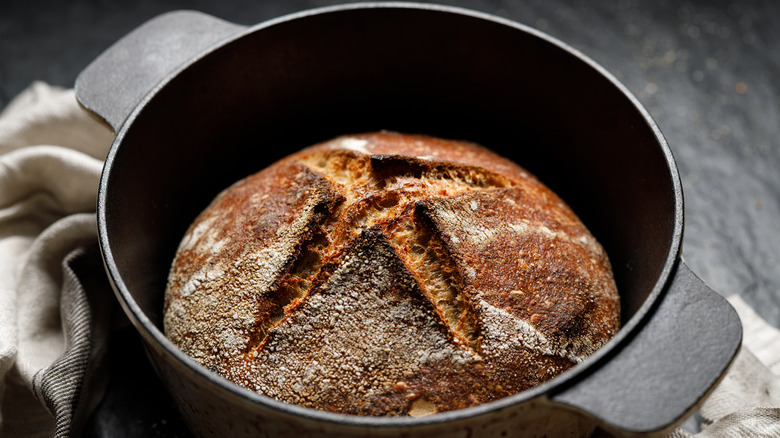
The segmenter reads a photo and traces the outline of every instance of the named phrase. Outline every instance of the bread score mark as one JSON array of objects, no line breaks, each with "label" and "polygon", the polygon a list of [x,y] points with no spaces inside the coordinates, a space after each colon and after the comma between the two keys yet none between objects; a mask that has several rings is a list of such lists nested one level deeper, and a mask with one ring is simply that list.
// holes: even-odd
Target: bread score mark
[{"label": "bread score mark", "polygon": [[[305,406],[338,405],[346,398],[359,397],[363,401],[347,414],[370,414],[378,406],[391,407],[394,414],[405,414],[419,397],[408,394],[425,394],[424,382],[419,381],[420,369],[438,367],[442,360],[465,368],[481,359],[466,348],[453,343],[447,328],[382,233],[376,230],[366,230],[348,245],[340,262],[324,266],[321,281],[314,284],[309,292],[269,334],[262,349],[231,373],[231,377],[257,391],[275,398]],[[398,379],[407,379],[410,383],[398,388]]]},{"label": "bread score mark", "polygon": [[[264,213],[266,201],[247,196],[232,196],[230,191],[224,191],[213,201],[222,208],[207,209],[187,232],[177,252],[177,261],[173,263],[164,305],[164,328],[167,336],[189,355],[207,367],[219,369],[224,357],[241,354],[255,347],[279,318],[280,310],[299,297],[280,287],[279,282],[300,258],[303,243],[311,240],[314,229],[338,200],[337,194],[318,175],[303,167],[293,167],[287,182],[277,187],[279,195],[296,206],[297,215],[285,217]],[[255,177],[272,179],[267,174]],[[217,245],[220,252],[212,251]],[[212,315],[224,315],[217,319]]]},{"label": "bread score mark", "polygon": [[[601,339],[605,342],[618,330],[617,324],[602,324],[590,320],[596,311],[617,311],[619,304],[617,296],[612,297],[609,292],[615,289],[614,279],[604,273],[610,270],[609,261],[602,247],[567,214],[539,215],[536,210],[520,211],[524,194],[513,188],[488,191],[470,192],[447,199],[431,199],[422,203],[418,209],[421,216],[426,216],[449,252],[459,255],[453,261],[463,273],[461,295],[469,296],[472,303],[484,301],[534,329],[538,336],[528,338],[528,348],[542,347],[538,351],[566,358],[576,363],[604,344],[593,345],[590,339]],[[515,218],[511,221],[502,220],[507,217]],[[486,327],[482,317],[480,327]]]},{"label": "bread score mark", "polygon": [[[511,182],[505,177],[478,167],[456,164],[451,162],[396,155],[359,154],[354,147],[347,150],[331,149],[325,156],[319,155],[301,161],[332,182],[343,186],[340,192],[354,194],[339,206],[330,222],[330,240],[335,243],[326,260],[365,229],[380,228],[387,234],[389,242],[418,280],[419,286],[450,330],[455,342],[468,346],[475,354],[479,354],[479,342],[478,325],[470,301],[460,294],[461,282],[448,253],[432,230],[421,223],[415,212],[416,204],[433,196],[449,197],[472,190],[485,190],[510,186]],[[360,152],[366,152],[370,144],[361,144]],[[349,140],[340,140],[339,145]]]}]

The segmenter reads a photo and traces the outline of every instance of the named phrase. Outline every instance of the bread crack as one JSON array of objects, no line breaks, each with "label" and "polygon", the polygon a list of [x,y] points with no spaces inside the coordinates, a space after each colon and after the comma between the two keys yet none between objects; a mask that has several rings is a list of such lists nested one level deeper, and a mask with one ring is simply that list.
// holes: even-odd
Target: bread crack
[{"label": "bread crack", "polygon": [[457,164],[446,161],[442,161],[399,155],[370,155],[370,169],[379,186],[384,187],[400,179],[409,178],[432,181],[446,181],[467,186],[471,189],[478,188],[503,188],[511,186],[511,182],[506,177],[477,166]]},{"label": "bread crack", "polygon": [[469,191],[498,189],[512,186],[513,182],[503,176],[480,167],[400,155],[367,154],[348,149],[334,149],[326,151],[319,151],[299,158],[301,163],[339,187],[345,199],[328,221],[330,225],[327,233],[336,244],[335,250],[353,239],[364,230],[391,222],[410,204],[426,199],[451,197]]},{"label": "bread crack", "polygon": [[311,237],[301,242],[299,251],[294,260],[287,274],[282,277],[276,284],[276,291],[270,294],[268,299],[272,304],[259,315],[257,329],[252,333],[248,351],[254,351],[262,347],[265,343],[271,330],[279,324],[289,309],[295,306],[308,292],[316,277],[320,272],[324,263],[323,256],[326,252],[329,245],[328,239],[319,228]]},{"label": "bread crack", "polygon": [[337,149],[303,158],[301,162],[333,183],[342,186],[341,192],[347,198],[326,222],[326,232],[333,245],[327,249],[328,258],[342,249],[366,229],[380,229],[414,275],[422,290],[450,331],[455,341],[479,354],[479,330],[473,304],[463,293],[462,278],[444,243],[431,224],[427,224],[424,217],[415,212],[419,202],[434,197],[451,197],[464,192],[482,189],[497,189],[513,185],[507,178],[478,167],[398,155],[361,154],[355,151]]},{"label": "bread crack", "polygon": [[388,240],[417,280],[423,293],[433,305],[442,320],[446,323],[457,342],[467,347],[476,354],[480,354],[480,338],[479,327],[472,300],[464,292],[462,277],[442,239],[424,216],[414,213],[401,218],[388,228]]}]

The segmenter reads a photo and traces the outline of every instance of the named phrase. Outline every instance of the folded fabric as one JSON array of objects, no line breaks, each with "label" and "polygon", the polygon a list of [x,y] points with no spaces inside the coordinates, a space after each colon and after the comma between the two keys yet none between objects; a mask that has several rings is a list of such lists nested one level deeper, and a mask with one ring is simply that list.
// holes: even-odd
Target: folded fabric
[{"label": "folded fabric", "polygon": [[102,163],[112,138],[112,133],[77,106],[74,92],[35,83],[7,106],[0,116],[0,401],[0,435],[7,437],[43,437],[76,435],[81,424],[100,399],[103,375],[87,372],[98,366],[107,330],[100,316],[111,299],[110,290],[92,293],[83,288],[85,284],[106,285],[96,246],[95,202]]},{"label": "folded fabric", "polygon": [[[100,170],[113,136],[110,130],[89,116],[76,102],[74,91],[35,83],[12,102],[0,115],[0,435],[4,437],[51,437],[78,436],[82,426],[101,398],[107,375],[102,363],[110,328],[108,317],[113,298],[103,271],[97,244],[95,206]],[[702,432],[693,436],[699,438],[744,437],[780,437],[780,332],[764,322],[737,296],[729,298],[741,317],[745,329],[743,347],[731,369],[700,410]],[[679,428],[669,437],[688,438],[692,434]]]}]

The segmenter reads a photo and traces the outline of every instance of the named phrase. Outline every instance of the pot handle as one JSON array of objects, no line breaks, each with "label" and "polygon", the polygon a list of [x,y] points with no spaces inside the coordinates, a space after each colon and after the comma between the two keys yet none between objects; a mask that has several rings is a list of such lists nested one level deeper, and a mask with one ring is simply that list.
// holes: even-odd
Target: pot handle
[{"label": "pot handle", "polygon": [[146,22],[116,42],[85,68],[77,78],[75,86],[77,98],[81,105],[107,123],[116,133],[137,105],[159,83],[184,65],[204,54],[211,48],[239,34],[247,27],[224,21],[203,13],[192,11],[175,11],[160,15]]},{"label": "pot handle", "polygon": [[629,342],[624,342],[622,348],[610,357],[603,358],[603,363],[584,379],[576,381],[562,392],[551,395],[552,400],[584,412],[603,422],[603,428],[620,435],[660,432],[675,426],[694,410],[725,373],[740,348],[742,336],[742,326],[735,310],[725,299],[711,289],[680,260],[665,296]]}]

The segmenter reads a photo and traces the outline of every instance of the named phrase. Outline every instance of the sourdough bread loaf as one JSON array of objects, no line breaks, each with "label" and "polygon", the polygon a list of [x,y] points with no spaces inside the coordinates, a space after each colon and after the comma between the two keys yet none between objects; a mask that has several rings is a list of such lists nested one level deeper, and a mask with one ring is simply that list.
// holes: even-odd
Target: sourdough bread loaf
[{"label": "sourdough bread loaf", "polygon": [[579,363],[610,339],[619,328],[619,299],[607,254],[566,204],[530,174],[512,162],[472,143],[388,132],[340,137],[299,151],[224,190],[192,224],[180,244],[170,272],[164,304],[164,329],[168,339],[199,363],[239,385],[275,399],[317,409],[360,415],[424,415],[478,405],[537,386]]}]

